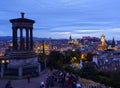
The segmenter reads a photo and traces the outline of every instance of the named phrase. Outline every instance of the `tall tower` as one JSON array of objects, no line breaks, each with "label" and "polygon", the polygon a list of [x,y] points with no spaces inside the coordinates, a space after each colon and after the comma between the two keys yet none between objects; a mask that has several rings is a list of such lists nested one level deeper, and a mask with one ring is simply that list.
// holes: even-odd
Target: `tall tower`
[{"label": "tall tower", "polygon": [[44,40],[42,42],[43,54],[45,54],[45,48],[44,45],[45,47],[44,42],[45,44]]},{"label": "tall tower", "polygon": [[71,33],[69,38],[70,42],[72,40]]},{"label": "tall tower", "polygon": [[111,44],[111,47],[115,47],[115,43],[114,36]]},{"label": "tall tower", "polygon": [[105,35],[103,34],[102,33],[101,38],[102,46],[106,45],[105,44]]},{"label": "tall tower", "polygon": [[103,33],[101,36],[101,42],[98,46],[98,50],[106,50],[107,48],[107,44],[105,40],[105,35]]}]

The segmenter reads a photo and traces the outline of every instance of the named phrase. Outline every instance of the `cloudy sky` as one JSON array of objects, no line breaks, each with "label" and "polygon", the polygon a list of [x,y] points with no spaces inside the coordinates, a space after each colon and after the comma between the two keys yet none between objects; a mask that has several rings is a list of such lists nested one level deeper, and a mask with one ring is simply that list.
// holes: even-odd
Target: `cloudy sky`
[{"label": "cloudy sky", "polygon": [[34,25],[34,36],[36,37],[47,38],[51,37],[52,38],[66,38],[68,39],[70,34],[71,34],[73,38],[80,38],[83,36],[91,36],[100,37],[100,36],[103,32],[106,36],[106,39],[112,39],[114,36],[114,38],[119,40],[120,38],[120,0],[9,0],[2,0],[0,3],[0,36],[11,36],[12,34],[11,24],[9,21],[9,19],[18,18],[20,17],[20,13],[23,12],[25,12],[25,18],[27,18],[35,20],[36,22]]}]

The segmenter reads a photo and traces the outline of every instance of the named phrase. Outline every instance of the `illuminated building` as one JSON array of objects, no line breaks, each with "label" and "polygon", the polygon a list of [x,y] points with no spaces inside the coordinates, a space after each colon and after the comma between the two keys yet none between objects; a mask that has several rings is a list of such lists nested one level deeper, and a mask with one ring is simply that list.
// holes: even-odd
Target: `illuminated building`
[{"label": "illuminated building", "polygon": [[115,43],[114,36],[111,44],[111,49],[116,50],[118,50],[118,45],[117,47]]},{"label": "illuminated building", "polygon": [[38,53],[42,52],[43,54],[43,47],[44,45],[44,50],[45,54],[49,54],[51,49],[51,45],[49,43],[45,42],[43,43],[45,44],[41,43],[36,47],[35,52]]},{"label": "illuminated building", "polygon": [[10,42],[9,45],[11,47],[13,47],[13,43]]},{"label": "illuminated building", "polygon": [[72,39],[71,34],[70,35],[68,43],[71,44],[78,45],[82,44],[77,40]]},{"label": "illuminated building", "polygon": [[103,33],[101,36],[101,44],[98,45],[98,50],[106,50],[107,48],[107,44],[105,40],[105,35]]},{"label": "illuminated building", "polygon": [[120,70],[120,54],[119,56],[120,52],[119,50],[117,51],[113,51],[115,50],[109,51],[110,50],[106,51],[99,51],[95,56],[94,54],[93,60],[94,64],[95,62],[96,64],[100,70],[108,71],[119,70]]},{"label": "illuminated building", "polygon": [[81,55],[81,59],[84,60],[86,59],[86,53],[82,53]]}]

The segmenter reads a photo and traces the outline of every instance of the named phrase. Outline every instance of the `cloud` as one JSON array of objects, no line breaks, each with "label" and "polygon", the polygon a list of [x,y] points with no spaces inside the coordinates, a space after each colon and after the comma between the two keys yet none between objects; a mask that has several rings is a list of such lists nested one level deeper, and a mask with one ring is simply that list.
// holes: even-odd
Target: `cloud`
[{"label": "cloud", "polygon": [[120,32],[120,28],[115,28],[111,29],[111,31],[113,31]]},{"label": "cloud", "polygon": [[48,27],[42,26],[44,27],[37,27],[39,28],[35,27],[34,30],[46,30],[50,28]]},{"label": "cloud", "polygon": [[[118,40],[119,39],[119,35],[120,29],[119,31],[120,26],[119,23],[120,25],[119,19],[120,21],[120,10],[119,12],[120,4],[119,6],[120,0],[75,0],[29,0],[29,2],[27,2],[27,5],[25,0],[12,0],[9,2],[6,0],[5,0],[1,2],[0,15],[1,15],[0,20],[0,30],[1,28],[0,34],[4,35],[9,34],[11,34],[11,22],[10,24],[9,19],[15,18],[19,18],[20,16],[20,12],[25,12],[25,17],[28,18],[35,20],[36,22],[34,25],[34,36],[43,37],[51,37],[49,36],[60,38],[67,38],[69,35],[70,32],[74,37],[80,37],[84,35],[88,35],[95,36],[99,37],[101,33],[105,33],[105,35],[111,38],[110,36],[117,36]],[[7,33],[3,33],[4,30],[9,30]]]},{"label": "cloud", "polygon": [[52,35],[55,35],[53,34],[58,35],[70,35],[72,33],[70,32],[51,32]]},{"label": "cloud", "polygon": [[81,30],[77,30],[74,32],[81,34],[91,34],[101,32],[103,32],[103,30],[93,30],[89,29],[91,30],[87,30],[79,29]]}]

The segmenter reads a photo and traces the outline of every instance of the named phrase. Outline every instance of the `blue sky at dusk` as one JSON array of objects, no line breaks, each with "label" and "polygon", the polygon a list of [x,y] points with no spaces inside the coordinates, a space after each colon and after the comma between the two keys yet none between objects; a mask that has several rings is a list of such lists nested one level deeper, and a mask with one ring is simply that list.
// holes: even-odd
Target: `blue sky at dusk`
[{"label": "blue sky at dusk", "polygon": [[115,40],[116,39],[120,39],[120,4],[120,0],[26,0],[2,0],[0,6],[0,36],[11,36],[12,34],[11,24],[9,21],[9,19],[17,18],[21,17],[20,14],[21,12],[25,12],[25,18],[27,18],[35,20],[36,22],[34,25],[34,36],[36,37],[47,38],[51,37],[52,38],[66,38],[68,39],[70,34],[71,34],[73,38],[80,38],[83,36],[91,36],[100,37],[100,36],[103,32],[106,36],[106,39],[112,39],[114,35]]}]

